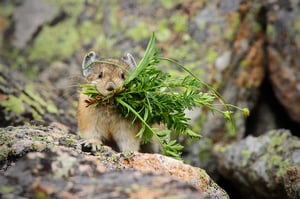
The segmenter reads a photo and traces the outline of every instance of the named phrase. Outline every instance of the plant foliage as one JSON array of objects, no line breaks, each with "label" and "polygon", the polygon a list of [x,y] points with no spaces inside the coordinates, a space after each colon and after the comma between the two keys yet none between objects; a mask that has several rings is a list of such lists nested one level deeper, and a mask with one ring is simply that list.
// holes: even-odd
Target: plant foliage
[{"label": "plant foliage", "polygon": [[[221,96],[213,88],[206,84],[194,75],[186,68],[174,60],[160,56],[158,50],[155,46],[155,36],[153,34],[149,42],[144,56],[135,69],[129,73],[123,87],[119,90],[106,97],[100,95],[93,84],[83,84],[83,93],[89,96],[89,103],[97,105],[114,104],[126,118],[131,118],[133,122],[137,120],[142,123],[142,127],[137,136],[144,139],[141,141],[146,144],[154,136],[160,144],[164,154],[179,159],[183,148],[176,140],[170,140],[170,134],[173,132],[195,138],[200,138],[200,135],[192,131],[189,127],[189,119],[184,112],[185,109],[191,109],[194,107],[207,107],[212,111],[217,111],[223,114],[224,117],[233,123],[229,109],[227,104],[222,103],[227,111],[222,111],[214,107],[213,103],[216,98],[224,102]],[[182,78],[173,77],[169,74],[160,70],[156,67],[162,61],[168,61],[180,67],[188,74]],[[159,130],[152,128],[152,124],[163,124],[168,128],[164,130]],[[211,94],[199,91],[204,87],[209,90]]]}]

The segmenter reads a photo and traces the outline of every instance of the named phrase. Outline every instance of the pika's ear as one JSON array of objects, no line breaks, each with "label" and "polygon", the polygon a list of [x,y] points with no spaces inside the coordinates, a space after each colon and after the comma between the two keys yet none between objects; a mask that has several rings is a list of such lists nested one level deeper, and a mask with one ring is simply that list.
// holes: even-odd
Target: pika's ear
[{"label": "pika's ear", "polygon": [[90,64],[95,61],[96,61],[98,56],[96,54],[94,51],[90,51],[90,52],[86,54],[83,60],[82,64],[83,76],[85,77],[89,75],[91,73],[92,69],[92,65],[88,65]]},{"label": "pika's ear", "polygon": [[127,53],[123,55],[122,60],[123,61],[129,65],[131,71],[132,70],[135,68],[136,68],[136,63],[134,57],[129,53]]}]

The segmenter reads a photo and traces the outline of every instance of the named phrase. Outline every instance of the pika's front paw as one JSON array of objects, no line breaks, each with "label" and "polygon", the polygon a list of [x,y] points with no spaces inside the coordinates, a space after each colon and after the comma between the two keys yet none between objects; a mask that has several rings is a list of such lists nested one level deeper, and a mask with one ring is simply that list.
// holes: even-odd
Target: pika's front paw
[{"label": "pika's front paw", "polygon": [[82,143],[82,147],[84,152],[86,148],[89,151],[95,152],[97,151],[101,151],[103,149],[103,145],[101,141],[97,139],[90,139],[88,140],[84,140]]},{"label": "pika's front paw", "polygon": [[112,150],[112,148],[108,146],[105,145],[104,146],[102,142],[96,139],[88,139],[90,140],[85,140],[81,143],[82,147],[82,151],[89,152],[94,152],[99,151],[103,152]]}]

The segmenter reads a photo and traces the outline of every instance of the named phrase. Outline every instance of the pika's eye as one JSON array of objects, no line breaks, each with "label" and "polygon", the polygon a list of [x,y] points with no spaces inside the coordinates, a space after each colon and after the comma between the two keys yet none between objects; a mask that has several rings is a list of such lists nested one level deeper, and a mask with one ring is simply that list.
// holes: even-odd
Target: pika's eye
[{"label": "pika's eye", "polygon": [[100,80],[103,76],[103,72],[100,72],[98,76],[99,79],[100,77]]},{"label": "pika's eye", "polygon": [[121,74],[121,77],[124,81],[125,79],[125,73],[123,71]]}]

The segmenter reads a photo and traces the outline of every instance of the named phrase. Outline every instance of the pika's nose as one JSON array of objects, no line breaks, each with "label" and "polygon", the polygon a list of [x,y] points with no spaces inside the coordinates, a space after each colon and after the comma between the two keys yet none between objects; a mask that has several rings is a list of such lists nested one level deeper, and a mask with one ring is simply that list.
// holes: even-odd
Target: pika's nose
[{"label": "pika's nose", "polygon": [[112,84],[114,83],[109,83],[106,89],[108,91],[113,91],[115,88],[116,87]]},{"label": "pika's nose", "polygon": [[113,86],[109,86],[107,89],[107,91],[113,91],[114,89],[114,87]]}]

